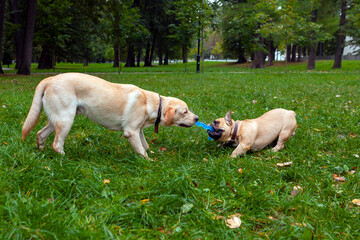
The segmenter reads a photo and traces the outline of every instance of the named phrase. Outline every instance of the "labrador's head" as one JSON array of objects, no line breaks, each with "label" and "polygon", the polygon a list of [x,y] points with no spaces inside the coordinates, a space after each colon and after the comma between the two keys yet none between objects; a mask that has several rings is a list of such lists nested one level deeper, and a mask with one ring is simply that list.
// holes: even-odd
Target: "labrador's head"
[{"label": "labrador's head", "polygon": [[164,113],[164,125],[167,126],[192,127],[190,126],[194,125],[198,120],[200,118],[189,110],[187,104],[183,101],[179,99],[175,98],[169,98],[168,96],[167,100],[168,100],[166,108],[163,109]]}]

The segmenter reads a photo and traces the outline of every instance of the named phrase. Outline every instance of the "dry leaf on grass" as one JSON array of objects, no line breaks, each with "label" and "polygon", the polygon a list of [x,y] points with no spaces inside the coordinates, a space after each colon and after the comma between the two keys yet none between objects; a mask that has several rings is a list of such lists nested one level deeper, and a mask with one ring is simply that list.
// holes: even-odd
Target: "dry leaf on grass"
[{"label": "dry leaf on grass", "polygon": [[166,151],[168,149],[166,147],[162,147],[158,150],[161,151]]},{"label": "dry leaf on grass", "polygon": [[351,201],[353,202],[352,203],[358,206],[360,206],[360,200],[359,199],[355,199]]},{"label": "dry leaf on grass", "polygon": [[243,169],[241,168],[239,168],[238,171],[241,175],[243,173]]},{"label": "dry leaf on grass", "polygon": [[241,215],[237,213],[238,214],[234,214],[229,216],[228,217],[225,221],[226,225],[231,228],[239,228],[241,225],[241,221],[240,217]]},{"label": "dry leaf on grass", "polygon": [[110,183],[110,179],[104,179],[103,182],[105,184]]},{"label": "dry leaf on grass", "polygon": [[284,163],[277,163],[277,166],[282,167],[289,166],[293,164],[293,162],[286,162]]},{"label": "dry leaf on grass", "polygon": [[301,186],[298,185],[293,187],[293,191],[291,191],[291,195],[294,196],[295,196],[304,190],[303,189]]},{"label": "dry leaf on grass", "polygon": [[149,199],[142,199],[141,202],[143,204],[145,204],[151,200]]},{"label": "dry leaf on grass", "polygon": [[334,181],[343,182],[345,182],[346,178],[345,177],[341,177],[336,174],[333,174],[333,177]]}]

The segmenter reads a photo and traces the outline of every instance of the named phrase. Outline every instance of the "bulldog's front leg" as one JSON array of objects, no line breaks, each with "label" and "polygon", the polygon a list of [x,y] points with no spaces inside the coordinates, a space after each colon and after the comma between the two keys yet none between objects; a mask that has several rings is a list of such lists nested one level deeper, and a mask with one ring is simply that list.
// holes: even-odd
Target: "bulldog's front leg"
[{"label": "bulldog's front leg", "polygon": [[231,156],[233,158],[235,158],[244,154],[249,150],[250,150],[251,147],[252,146],[247,143],[241,142],[239,144],[232,153]]}]

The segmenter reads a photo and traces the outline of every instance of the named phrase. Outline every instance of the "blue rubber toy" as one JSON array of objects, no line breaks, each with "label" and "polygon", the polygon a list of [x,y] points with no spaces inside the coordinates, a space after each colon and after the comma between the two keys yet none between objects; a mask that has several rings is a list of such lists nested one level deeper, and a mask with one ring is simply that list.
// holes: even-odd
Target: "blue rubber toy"
[{"label": "blue rubber toy", "polygon": [[[204,128],[205,130],[209,130],[210,132],[214,132],[214,129],[212,127],[201,122],[196,122],[195,124],[200,127]],[[209,136],[208,140],[212,140],[211,136],[210,138]]]}]

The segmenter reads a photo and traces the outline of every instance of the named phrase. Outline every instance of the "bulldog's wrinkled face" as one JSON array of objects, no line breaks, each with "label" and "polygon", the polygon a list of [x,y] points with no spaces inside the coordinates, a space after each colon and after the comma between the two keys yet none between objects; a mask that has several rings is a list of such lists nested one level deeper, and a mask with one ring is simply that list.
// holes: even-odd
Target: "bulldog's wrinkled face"
[{"label": "bulldog's wrinkled face", "polygon": [[229,111],[224,118],[219,118],[213,121],[213,123],[209,125],[214,129],[214,132],[212,132],[208,131],[208,135],[215,140],[219,141],[220,142],[229,142],[231,139],[231,135],[232,129],[234,126],[234,122],[231,118],[231,111]]}]

